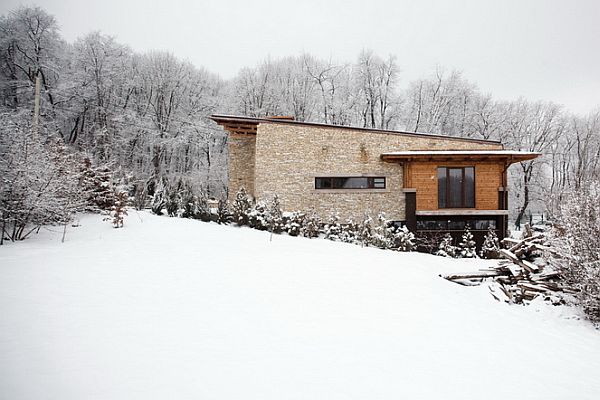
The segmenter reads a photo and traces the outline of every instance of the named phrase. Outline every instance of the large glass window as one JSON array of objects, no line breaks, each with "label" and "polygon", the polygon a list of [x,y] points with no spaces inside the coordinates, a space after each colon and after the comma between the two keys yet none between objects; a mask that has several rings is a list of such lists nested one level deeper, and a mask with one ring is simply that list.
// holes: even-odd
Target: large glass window
[{"label": "large glass window", "polygon": [[315,189],[386,189],[386,177],[315,177]]},{"label": "large glass window", "polygon": [[475,176],[474,167],[438,167],[438,208],[471,208],[475,207]]}]

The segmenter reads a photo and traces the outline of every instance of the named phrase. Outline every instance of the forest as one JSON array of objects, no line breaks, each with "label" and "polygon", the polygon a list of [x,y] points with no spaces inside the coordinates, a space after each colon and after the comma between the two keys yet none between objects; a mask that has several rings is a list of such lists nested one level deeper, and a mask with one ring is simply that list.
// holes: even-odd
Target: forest
[{"label": "forest", "polygon": [[[233,79],[224,79],[200,66],[186,62],[167,52],[137,52],[104,33],[92,32],[70,43],[60,36],[60,23],[43,8],[20,7],[0,18],[0,207],[3,236],[14,240],[23,238],[42,224],[63,221],[82,207],[78,188],[84,175],[101,185],[116,185],[143,207],[164,187],[184,189],[193,194],[218,199],[227,196],[227,138],[223,131],[206,117],[214,112],[252,116],[288,115],[298,120],[417,132],[438,133],[502,141],[508,149],[541,152],[545,156],[511,167],[511,215],[517,226],[535,214],[557,215],[559,205],[573,193],[592,190],[600,179],[600,107],[587,115],[578,115],[553,102],[520,98],[509,101],[497,100],[457,71],[437,66],[417,80],[406,82],[401,73],[402,62],[393,55],[385,57],[364,48],[353,61],[322,60],[307,53],[276,59],[266,59],[258,65],[243,67]],[[36,81],[40,92],[36,98]]]}]

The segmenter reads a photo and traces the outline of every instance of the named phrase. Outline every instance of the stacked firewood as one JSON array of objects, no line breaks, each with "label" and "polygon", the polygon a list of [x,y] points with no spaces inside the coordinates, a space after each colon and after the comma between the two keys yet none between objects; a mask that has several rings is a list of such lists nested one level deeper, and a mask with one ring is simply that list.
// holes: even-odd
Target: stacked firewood
[{"label": "stacked firewood", "polygon": [[489,279],[493,280],[497,285],[489,285],[491,295],[498,301],[520,304],[526,301],[530,301],[540,296],[545,300],[558,304],[563,302],[562,292],[571,292],[561,284],[561,275],[543,260],[541,256],[545,252],[553,252],[552,247],[548,245],[544,232],[534,232],[526,226],[523,239],[505,239],[501,242],[505,248],[499,250],[499,254],[503,259],[494,267],[473,272],[447,275],[442,277],[453,282],[465,285],[477,285]]}]

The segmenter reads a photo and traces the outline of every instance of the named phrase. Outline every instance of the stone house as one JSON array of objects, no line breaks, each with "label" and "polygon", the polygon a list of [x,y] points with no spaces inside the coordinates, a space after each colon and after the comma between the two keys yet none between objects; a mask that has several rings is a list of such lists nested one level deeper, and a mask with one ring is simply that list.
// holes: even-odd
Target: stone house
[{"label": "stone house", "polygon": [[337,213],[342,220],[349,219],[359,221],[367,213],[374,217],[380,212],[384,212],[387,218],[406,225],[413,232],[435,234],[450,232],[457,236],[468,223],[479,243],[489,226],[495,229],[500,237],[505,237],[508,216],[507,169],[512,163],[532,159],[540,154],[505,150],[501,142],[449,136],[362,128],[295,121],[291,118],[281,117],[258,118],[212,114],[211,119],[228,131],[229,169],[229,195],[231,200],[242,186],[257,200],[267,200],[277,193],[284,211],[314,211],[323,218]]}]

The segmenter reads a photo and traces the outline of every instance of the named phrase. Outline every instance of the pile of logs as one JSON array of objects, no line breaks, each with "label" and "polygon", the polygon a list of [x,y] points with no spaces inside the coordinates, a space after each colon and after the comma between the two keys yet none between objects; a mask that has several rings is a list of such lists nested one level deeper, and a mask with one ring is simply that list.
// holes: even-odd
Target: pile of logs
[{"label": "pile of logs", "polygon": [[541,258],[542,252],[553,252],[552,248],[546,244],[545,234],[526,229],[523,239],[505,239],[501,242],[505,248],[499,250],[499,254],[503,259],[494,267],[473,272],[447,275],[443,278],[464,285],[478,285],[488,279],[495,281],[498,285],[489,285],[490,293],[496,300],[511,303],[521,304],[525,301],[530,301],[540,296],[545,300],[558,304],[563,302],[562,292],[571,292],[562,285],[560,273],[556,271]]}]

